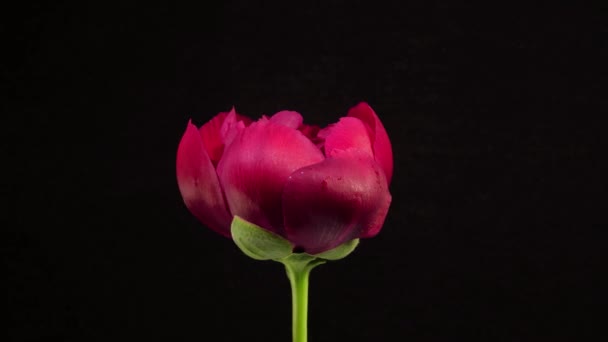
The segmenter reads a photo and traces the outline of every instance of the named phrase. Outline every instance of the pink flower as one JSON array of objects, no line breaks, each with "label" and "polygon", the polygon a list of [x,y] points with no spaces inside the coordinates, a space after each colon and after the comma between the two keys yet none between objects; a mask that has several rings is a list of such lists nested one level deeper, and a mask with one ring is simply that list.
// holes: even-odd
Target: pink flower
[{"label": "pink flower", "polygon": [[348,115],[324,129],[304,124],[301,114],[291,111],[282,111],[254,122],[248,118],[237,114],[233,108],[230,112],[220,113],[199,129],[189,121],[177,151],[177,178],[180,191],[188,209],[205,225],[226,237],[230,237],[230,225],[234,214],[290,240],[296,250],[314,254],[326,251],[353,239],[373,237],[381,230],[391,201],[389,186],[393,169],[392,149],[386,130],[373,110],[367,103],[360,103],[349,110]]}]

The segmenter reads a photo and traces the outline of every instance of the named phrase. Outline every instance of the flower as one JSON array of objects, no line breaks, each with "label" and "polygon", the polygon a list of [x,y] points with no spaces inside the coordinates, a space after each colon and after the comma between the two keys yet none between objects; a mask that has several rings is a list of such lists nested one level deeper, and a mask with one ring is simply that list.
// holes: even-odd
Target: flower
[{"label": "flower", "polygon": [[381,231],[391,200],[389,188],[393,170],[392,148],[386,130],[371,107],[363,102],[350,109],[347,115],[324,129],[304,124],[301,114],[293,111],[281,111],[269,117],[263,116],[255,122],[244,116],[237,114],[234,108],[229,112],[221,112],[198,129],[190,120],[178,147],[176,168],[179,190],[188,209],[205,225],[226,237],[230,237],[230,224],[235,215],[283,237],[294,246],[294,250],[314,254],[324,252],[353,239],[373,237]]}]

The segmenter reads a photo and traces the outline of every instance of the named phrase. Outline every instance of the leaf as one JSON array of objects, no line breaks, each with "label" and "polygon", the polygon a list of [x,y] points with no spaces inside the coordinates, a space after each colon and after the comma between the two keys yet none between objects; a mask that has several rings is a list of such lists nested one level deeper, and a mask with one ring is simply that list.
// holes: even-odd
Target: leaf
[{"label": "leaf", "polygon": [[252,258],[258,260],[276,260],[284,258],[292,254],[293,247],[289,241],[280,236],[261,227],[247,221],[235,215],[231,225],[231,231],[233,240],[243,253]]}]

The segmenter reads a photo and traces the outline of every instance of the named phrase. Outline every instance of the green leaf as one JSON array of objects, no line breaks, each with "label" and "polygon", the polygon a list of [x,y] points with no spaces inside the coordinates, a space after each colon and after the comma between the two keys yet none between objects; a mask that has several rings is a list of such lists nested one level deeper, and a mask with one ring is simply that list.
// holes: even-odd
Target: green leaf
[{"label": "green leaf", "polygon": [[280,236],[261,227],[247,221],[237,216],[234,216],[231,226],[232,237],[237,246],[248,256],[257,260],[276,260],[284,258],[292,254],[293,247],[289,241]]},{"label": "green leaf", "polygon": [[338,260],[343,258],[349,255],[356,248],[359,243],[359,239],[353,239],[334,248],[330,250],[314,255],[315,257],[327,260]]}]

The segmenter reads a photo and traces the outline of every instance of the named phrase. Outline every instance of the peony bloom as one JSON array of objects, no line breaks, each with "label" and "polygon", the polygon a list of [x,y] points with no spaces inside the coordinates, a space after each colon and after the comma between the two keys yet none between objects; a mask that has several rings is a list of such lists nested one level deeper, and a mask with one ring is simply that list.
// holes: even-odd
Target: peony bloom
[{"label": "peony bloom", "polygon": [[269,117],[264,116],[255,122],[235,112],[234,108],[229,112],[221,113],[199,128],[189,122],[177,150],[177,180],[181,194],[188,209],[205,225],[226,237],[230,237],[230,224],[235,215],[286,238],[297,251],[315,254],[326,251],[353,239],[374,237],[382,228],[391,200],[388,188],[393,170],[392,148],[386,130],[373,110],[367,103],[360,103],[349,110],[347,116],[323,129],[304,124],[301,114],[291,111],[281,111]]}]

